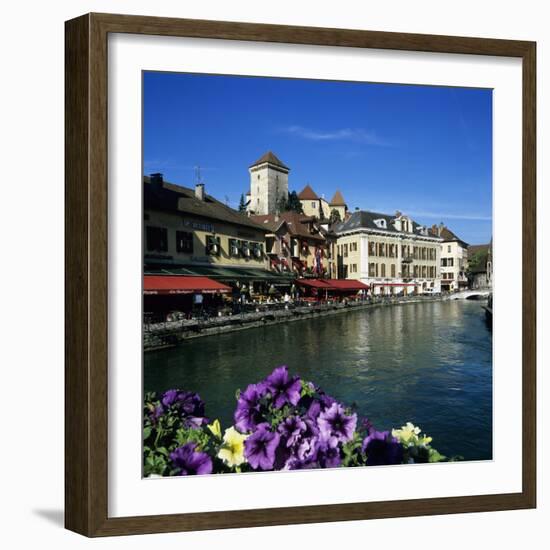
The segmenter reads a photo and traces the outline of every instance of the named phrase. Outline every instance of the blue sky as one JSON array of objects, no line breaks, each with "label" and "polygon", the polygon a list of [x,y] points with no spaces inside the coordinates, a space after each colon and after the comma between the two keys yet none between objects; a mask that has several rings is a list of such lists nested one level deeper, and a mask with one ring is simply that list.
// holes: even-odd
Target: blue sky
[{"label": "blue sky", "polygon": [[241,194],[249,189],[248,166],[270,149],[290,168],[289,188],[299,192],[308,182],[318,194],[330,199],[336,189],[340,189],[349,207],[391,213],[399,210],[410,215],[420,223],[431,225],[442,221],[469,244],[489,242],[492,225],[492,90],[399,85],[147,72],[144,76],[144,173],[162,172],[166,180],[186,186],[194,186],[196,165],[200,165],[207,192],[235,207]]}]

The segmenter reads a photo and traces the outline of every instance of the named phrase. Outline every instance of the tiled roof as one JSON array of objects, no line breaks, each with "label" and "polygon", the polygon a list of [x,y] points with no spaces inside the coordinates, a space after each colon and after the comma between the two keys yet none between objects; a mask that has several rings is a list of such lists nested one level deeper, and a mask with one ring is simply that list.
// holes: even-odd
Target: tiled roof
[{"label": "tiled roof", "polygon": [[438,226],[431,226],[430,233],[435,236],[440,236],[445,242],[449,242],[456,241],[462,244],[463,246],[468,247],[468,243],[464,241],[453,232],[444,225],[440,230]]},{"label": "tiled roof", "polygon": [[276,216],[272,214],[273,215],[251,215],[249,218],[259,225],[267,229],[273,233],[279,230],[281,225],[285,224],[285,220],[279,216],[276,220]]},{"label": "tiled roof", "polygon": [[290,211],[279,214],[259,215],[251,216],[251,219],[259,225],[265,227],[273,232],[277,231],[284,222],[288,228],[289,233],[294,236],[302,237],[317,240],[325,240],[320,231],[316,231],[315,233],[311,233],[309,229],[310,224],[314,222],[314,218],[296,212]]},{"label": "tiled roof", "polygon": [[329,204],[331,206],[346,206],[345,200],[344,199],[340,191],[338,190],[337,190],[331,200]]},{"label": "tiled roof", "polygon": [[152,183],[150,177],[144,176],[144,209],[166,211],[191,214],[196,216],[265,231],[267,230],[253,221],[247,216],[242,214],[219,201],[210,195],[205,194],[204,201],[196,198],[194,189],[188,188],[170,183],[165,181],[161,183]]},{"label": "tiled roof", "polygon": [[319,198],[317,194],[315,193],[309,184],[307,184],[298,195],[298,198],[302,200],[318,200]]},{"label": "tiled roof", "polygon": [[[344,221],[335,225],[333,229],[337,234],[352,230],[363,229],[383,230],[392,233],[396,233],[403,234],[403,232],[397,231],[394,226],[395,215],[391,215],[363,210],[355,211]],[[419,230],[422,226],[413,220],[413,234],[422,236]],[[385,220],[386,227],[382,228],[375,223],[375,220]],[[434,238],[439,238],[428,232],[427,236]]]},{"label": "tiled roof", "polygon": [[273,152],[269,151],[263,155],[249,167],[253,167],[262,164],[267,163],[289,170],[289,169]]}]

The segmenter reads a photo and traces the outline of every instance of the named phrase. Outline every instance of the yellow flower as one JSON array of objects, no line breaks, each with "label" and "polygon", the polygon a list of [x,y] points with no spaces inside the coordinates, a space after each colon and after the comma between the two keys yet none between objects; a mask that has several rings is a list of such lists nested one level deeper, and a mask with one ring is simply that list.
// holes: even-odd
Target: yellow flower
[{"label": "yellow flower", "polygon": [[403,444],[407,445],[422,444],[426,444],[430,442],[431,438],[424,436],[423,438],[419,436],[421,432],[421,428],[414,426],[411,422],[407,422],[406,426],[402,426],[400,430],[392,429],[392,435],[400,440]]},{"label": "yellow flower", "polygon": [[207,425],[208,428],[211,432],[216,438],[221,439],[221,428],[220,423],[218,419],[217,419],[211,424]]},{"label": "yellow flower", "polygon": [[234,427],[231,427],[227,429],[226,428],[223,439],[223,443],[217,456],[224,461],[228,466],[233,467],[239,466],[245,461],[244,454],[244,442],[247,436],[239,433]]}]

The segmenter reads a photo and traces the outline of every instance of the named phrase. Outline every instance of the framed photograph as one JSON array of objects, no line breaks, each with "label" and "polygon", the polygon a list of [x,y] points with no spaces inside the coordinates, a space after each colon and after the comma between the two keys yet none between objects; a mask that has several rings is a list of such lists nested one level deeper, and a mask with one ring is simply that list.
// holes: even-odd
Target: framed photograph
[{"label": "framed photograph", "polygon": [[89,13],[66,23],[66,527],[87,537],[532,508],[536,506],[535,322],[536,318],[536,99],[534,42]]}]

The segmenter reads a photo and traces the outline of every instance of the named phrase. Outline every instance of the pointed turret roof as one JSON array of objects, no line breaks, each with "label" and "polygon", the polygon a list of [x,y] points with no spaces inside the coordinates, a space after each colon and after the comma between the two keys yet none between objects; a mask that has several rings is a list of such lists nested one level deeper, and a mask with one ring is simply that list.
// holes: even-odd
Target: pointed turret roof
[{"label": "pointed turret roof", "polygon": [[341,190],[337,190],[331,200],[329,204],[331,206],[346,206],[346,204],[344,199],[340,191]]},{"label": "pointed turret roof", "polygon": [[267,163],[289,170],[289,169],[272,151],[268,151],[249,167],[253,167],[262,164]]},{"label": "pointed turret roof", "polygon": [[308,183],[297,196],[301,200],[316,200],[320,199]]}]

